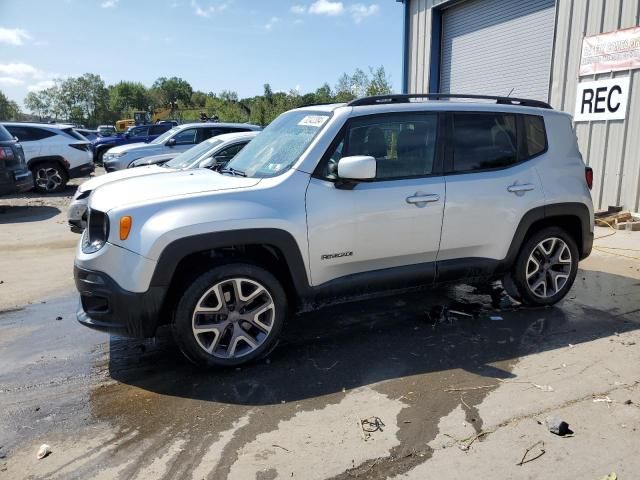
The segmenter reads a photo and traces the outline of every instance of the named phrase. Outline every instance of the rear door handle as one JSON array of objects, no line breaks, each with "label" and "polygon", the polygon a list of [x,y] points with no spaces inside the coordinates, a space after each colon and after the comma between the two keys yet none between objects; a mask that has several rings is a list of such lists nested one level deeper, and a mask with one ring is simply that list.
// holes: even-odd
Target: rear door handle
[{"label": "rear door handle", "polygon": [[414,204],[420,208],[428,203],[436,202],[440,200],[440,196],[436,194],[427,194],[417,193],[412,196],[406,197],[406,202],[410,204]]},{"label": "rear door handle", "polygon": [[507,190],[512,193],[517,193],[531,191],[535,189],[535,186],[532,184],[515,184],[508,187],[507,186]]}]

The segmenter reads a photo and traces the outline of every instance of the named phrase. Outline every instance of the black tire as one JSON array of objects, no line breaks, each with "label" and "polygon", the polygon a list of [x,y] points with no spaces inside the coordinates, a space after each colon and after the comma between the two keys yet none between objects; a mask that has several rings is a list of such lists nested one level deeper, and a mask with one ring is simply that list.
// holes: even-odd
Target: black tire
[{"label": "black tire", "polygon": [[30,167],[33,177],[35,191],[42,193],[55,193],[63,190],[68,182],[68,176],[66,171],[60,163],[53,161],[45,161],[34,164]]},{"label": "black tire", "polygon": [[[572,286],[577,275],[579,252],[575,241],[564,229],[557,227],[548,227],[537,232],[527,239],[522,246],[511,274],[521,302],[529,306],[545,306],[552,305],[564,298]],[[527,266],[530,257],[541,242],[548,242],[555,238],[562,241],[568,248],[571,259],[564,258],[567,263],[561,267],[563,275],[568,275],[560,288],[548,296],[541,296],[542,291],[538,289],[538,294],[535,293],[527,280]],[[545,269],[538,278],[544,278],[545,285],[544,292],[552,279]],[[551,266],[548,271],[554,271],[555,267]]]},{"label": "black tire", "polygon": [[104,154],[106,153],[107,149],[101,149],[97,152],[96,157],[96,161],[94,162],[98,165],[102,166],[104,164],[103,161]]},{"label": "black tire", "polygon": [[[215,267],[209,271],[200,275],[188,287],[180,297],[176,308],[172,328],[176,342],[185,356],[196,365],[207,367],[233,367],[250,362],[268,354],[275,348],[281,330],[288,315],[288,304],[286,295],[281,284],[272,274],[260,267],[243,263],[232,263]],[[196,317],[195,310],[197,306],[208,302],[212,295],[217,299],[218,295],[212,293],[204,297],[213,287],[223,282],[222,289],[229,288],[224,282],[233,279],[245,279],[250,287],[252,282],[259,284],[266,291],[258,296],[257,300],[272,303],[274,308],[263,319],[271,328],[266,334],[248,321],[238,317],[244,307],[252,305],[250,301],[245,304],[239,302],[240,307],[236,313],[236,321],[232,322],[232,313],[235,309],[225,303],[223,308],[229,309],[228,314],[200,314]],[[228,354],[232,341],[228,336],[242,326],[242,339],[245,346],[254,349],[238,356],[220,356],[224,353]],[[197,339],[192,326],[201,321],[208,324],[227,326],[218,328],[221,334],[207,333],[200,334]],[[204,344],[213,338],[220,339],[215,343],[223,347],[227,345],[226,352],[206,352]],[[263,336],[256,347],[251,347],[243,338],[249,338],[254,342],[258,336],[245,335],[247,328]]]}]

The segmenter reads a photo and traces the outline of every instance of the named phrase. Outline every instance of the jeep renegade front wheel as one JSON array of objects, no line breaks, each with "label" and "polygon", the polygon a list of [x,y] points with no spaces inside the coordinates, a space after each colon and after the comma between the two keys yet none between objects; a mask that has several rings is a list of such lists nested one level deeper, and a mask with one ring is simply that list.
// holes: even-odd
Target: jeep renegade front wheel
[{"label": "jeep renegade front wheel", "polygon": [[523,303],[532,306],[541,306],[552,305],[563,298],[572,286],[576,276],[578,267],[578,250],[574,239],[562,229],[557,227],[549,227],[533,234],[524,244],[518,256],[512,276],[516,288]]},{"label": "jeep renegade front wheel", "polygon": [[180,348],[187,358],[196,364],[209,367],[220,366],[235,366],[246,363],[270,352],[275,346],[287,313],[286,295],[279,281],[267,271],[254,265],[235,263],[216,267],[198,277],[186,290],[178,302],[173,325],[174,336]]}]

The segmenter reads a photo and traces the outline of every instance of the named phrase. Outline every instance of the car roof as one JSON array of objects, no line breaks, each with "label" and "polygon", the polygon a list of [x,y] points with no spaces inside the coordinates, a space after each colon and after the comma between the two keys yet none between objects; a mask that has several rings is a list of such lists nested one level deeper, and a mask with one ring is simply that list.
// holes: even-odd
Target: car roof
[{"label": "car roof", "polygon": [[59,124],[48,124],[33,122],[2,122],[2,125],[7,126],[24,126],[29,127],[57,129],[57,130],[69,128],[73,128],[73,125]]},{"label": "car roof", "polygon": [[246,128],[252,130],[260,130],[263,128],[256,125],[245,123],[234,123],[212,122],[196,122],[192,123],[188,123],[180,125],[173,128],[181,129],[189,127],[212,127],[235,128]]},{"label": "car roof", "polygon": [[204,141],[208,143],[213,143],[220,140],[224,142],[229,142],[236,141],[248,138],[250,139],[254,137],[260,133],[259,131],[251,131],[247,132],[237,132],[222,134],[210,138]]}]

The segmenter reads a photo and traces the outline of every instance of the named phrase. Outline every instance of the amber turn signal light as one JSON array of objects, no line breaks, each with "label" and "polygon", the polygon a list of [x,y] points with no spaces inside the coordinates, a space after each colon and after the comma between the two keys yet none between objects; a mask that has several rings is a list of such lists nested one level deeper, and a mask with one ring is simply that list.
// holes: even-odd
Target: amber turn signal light
[{"label": "amber turn signal light", "polygon": [[132,224],[132,220],[131,216],[124,216],[120,218],[120,240],[125,240],[128,238],[131,228]]}]

